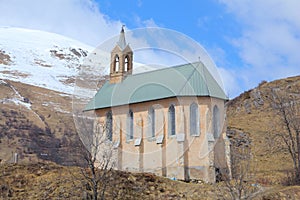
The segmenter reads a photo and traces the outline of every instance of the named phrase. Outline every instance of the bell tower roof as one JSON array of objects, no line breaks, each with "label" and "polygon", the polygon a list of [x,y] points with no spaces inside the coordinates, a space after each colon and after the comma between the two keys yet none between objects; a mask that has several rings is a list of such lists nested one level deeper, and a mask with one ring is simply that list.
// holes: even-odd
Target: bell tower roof
[{"label": "bell tower roof", "polygon": [[119,47],[123,50],[124,50],[127,44],[126,43],[125,35],[124,30],[124,25],[123,25],[120,33],[119,40],[117,43]]},{"label": "bell tower roof", "polygon": [[124,27],[123,25],[120,33],[119,40],[120,41],[117,41],[116,45],[111,52],[110,76],[110,83],[112,84],[121,82],[125,79],[127,75],[131,75],[132,74],[133,60],[133,52],[130,47],[126,42],[125,35]]}]

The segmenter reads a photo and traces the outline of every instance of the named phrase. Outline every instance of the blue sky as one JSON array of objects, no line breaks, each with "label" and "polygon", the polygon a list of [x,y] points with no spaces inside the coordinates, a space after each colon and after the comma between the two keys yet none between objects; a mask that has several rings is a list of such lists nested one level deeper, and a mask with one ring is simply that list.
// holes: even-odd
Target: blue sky
[{"label": "blue sky", "polygon": [[[228,12],[226,5],[216,0],[206,0],[202,1],[196,0],[176,1],[168,0],[160,1],[126,0],[122,1],[114,0],[98,0],[97,3],[102,13],[103,13],[112,20],[124,22],[128,29],[131,29],[150,26],[148,27],[156,26],[171,29],[182,33],[190,37],[203,46],[208,52],[218,66],[230,66],[230,69],[240,68],[243,64],[242,61],[238,56],[238,49],[231,44],[230,38],[238,37],[242,33],[241,25],[236,19],[233,13]],[[230,86],[232,87],[226,86],[227,92],[229,96],[235,96],[243,91],[242,87]],[[249,87],[245,85],[244,90]],[[232,84],[238,84],[237,81]]]},{"label": "blue sky", "polygon": [[127,30],[149,27],[161,27],[174,30],[186,35],[203,46],[214,60],[223,79],[229,97],[233,97],[256,86],[263,80],[271,81],[277,79],[300,74],[300,11],[300,0],[191,0],[179,1],[163,0],[159,1],[155,0],[56,0],[49,1],[35,0],[0,0],[0,26],[15,26],[43,30],[60,34],[70,37],[91,45],[96,45],[119,33],[121,25],[125,24]]},{"label": "blue sky", "polygon": [[213,0],[204,1],[194,0],[189,0],[179,3],[176,1],[169,0],[159,1],[125,0],[121,1],[115,0],[98,0],[97,2],[101,11],[111,19],[122,22],[130,29],[148,26],[156,26],[175,30],[185,34],[198,42],[202,45],[208,48],[214,48],[221,47],[225,49],[228,55],[236,55],[237,53],[236,49],[232,47],[227,39],[229,37],[237,37],[241,33],[240,25],[232,14],[226,11],[226,7],[217,1]]},{"label": "blue sky", "polygon": [[[292,58],[297,50],[300,52],[300,46],[296,50],[294,45],[300,45],[299,34],[300,17],[295,8],[300,8],[300,3],[296,1],[272,0],[261,1],[215,0],[206,0],[202,1],[196,0],[179,1],[163,0],[165,1],[127,0],[122,1],[112,0],[98,0],[100,10],[112,20],[118,20],[124,23],[130,29],[148,26],[157,26],[172,29],[187,35],[202,45],[208,52],[218,66],[223,76],[225,87],[229,96],[233,97],[244,91],[256,86],[261,80],[266,80],[270,81],[276,79],[300,74],[299,58],[300,54],[297,58]],[[288,48],[282,51],[281,48]],[[290,61],[295,59],[295,62]]]}]

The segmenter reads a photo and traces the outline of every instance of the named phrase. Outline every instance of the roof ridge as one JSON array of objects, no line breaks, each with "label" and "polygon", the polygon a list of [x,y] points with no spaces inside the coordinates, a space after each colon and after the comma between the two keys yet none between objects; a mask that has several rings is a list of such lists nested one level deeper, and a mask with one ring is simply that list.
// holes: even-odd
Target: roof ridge
[{"label": "roof ridge", "polygon": [[183,67],[187,65],[193,65],[197,63],[200,64],[201,62],[199,61],[195,61],[197,62],[193,62],[182,64],[180,64],[176,65],[163,68],[153,70],[147,71],[140,73],[128,75],[131,77],[134,76],[138,76],[143,74],[152,73],[159,71],[167,70],[177,68]]},{"label": "roof ridge", "polygon": [[206,73],[204,72],[204,68],[207,69],[207,73],[209,73],[211,75],[210,71],[208,70],[204,65],[204,67],[203,68],[202,66],[202,72],[204,80],[204,81],[206,84],[205,85],[207,90],[210,96],[210,90],[208,86],[207,81]]},{"label": "roof ridge", "polygon": [[[188,83],[191,78],[197,69],[196,70],[196,66],[195,68],[193,64],[192,65],[194,68],[192,72],[186,80],[182,87],[179,91],[179,95],[181,93],[184,88]],[[198,62],[198,66],[197,67],[199,66],[200,62]]]}]

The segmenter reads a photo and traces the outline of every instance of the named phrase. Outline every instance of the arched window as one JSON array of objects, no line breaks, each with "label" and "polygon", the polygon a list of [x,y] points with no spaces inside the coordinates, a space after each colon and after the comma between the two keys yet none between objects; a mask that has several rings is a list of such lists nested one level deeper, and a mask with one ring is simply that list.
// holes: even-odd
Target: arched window
[{"label": "arched window", "polygon": [[128,140],[132,140],[133,138],[133,114],[132,110],[129,110],[129,112],[127,118],[127,138]]},{"label": "arched window", "polygon": [[118,72],[119,70],[119,59],[118,55],[116,55],[115,60],[115,72]]},{"label": "arched window", "polygon": [[113,122],[112,113],[110,110],[108,113],[107,111],[106,118],[106,131],[107,139],[111,141],[112,141],[112,136],[113,126]]},{"label": "arched window", "polygon": [[219,109],[216,104],[213,109],[213,134],[215,139],[219,137],[220,133],[220,114]]},{"label": "arched window", "polygon": [[168,114],[168,125],[169,135],[175,135],[175,130],[176,126],[175,121],[175,109],[174,105],[172,105],[169,107]]},{"label": "arched window", "polygon": [[129,59],[127,55],[125,58],[124,72],[125,71],[126,73],[129,69]]},{"label": "arched window", "polygon": [[192,103],[190,106],[190,134],[191,136],[195,136],[200,134],[199,127],[200,127],[199,124],[200,124],[199,113],[198,105],[196,103]]},{"label": "arched window", "polygon": [[151,107],[149,111],[149,127],[150,125],[149,130],[150,130],[149,133],[150,131],[149,136],[151,137],[155,137],[155,111],[153,107]]}]

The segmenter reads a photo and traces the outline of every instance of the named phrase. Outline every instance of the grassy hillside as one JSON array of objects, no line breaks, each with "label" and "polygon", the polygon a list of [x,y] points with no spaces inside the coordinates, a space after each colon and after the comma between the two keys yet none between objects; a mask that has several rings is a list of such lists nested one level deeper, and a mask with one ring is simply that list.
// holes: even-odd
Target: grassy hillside
[{"label": "grassy hillside", "polygon": [[[78,167],[67,167],[61,166],[51,163],[38,163],[36,164],[21,164],[17,165],[13,164],[7,165],[2,165],[0,169],[0,199],[57,199],[82,199],[87,190],[84,184],[84,180]],[[187,199],[215,199],[214,188],[210,185],[205,184],[187,183],[177,181],[173,181],[166,178],[160,177],[147,173],[132,173],[116,171],[112,171],[106,193],[106,199]]]},{"label": "grassy hillside", "polygon": [[287,150],[281,148],[282,144],[270,134],[278,121],[278,117],[270,105],[270,88],[279,88],[283,90],[296,91],[300,88],[300,76],[273,81],[269,83],[267,82],[262,82],[258,87],[245,92],[238,97],[228,102],[227,109],[228,125],[228,129],[239,134],[244,134],[250,138],[252,159],[252,166],[258,182],[270,184],[280,184],[284,183],[287,176],[292,170],[292,161]]},{"label": "grassy hillside", "polygon": [[6,80],[2,80],[0,84],[0,145],[0,159],[4,162],[10,162],[14,153],[18,153],[19,161],[23,162],[43,160],[50,160],[57,163],[66,165],[74,163],[77,158],[80,151],[81,142],[77,136],[71,112],[72,105],[72,101],[71,97],[58,92],[53,91],[20,83]]},{"label": "grassy hillside", "polygon": [[[15,200],[24,199],[28,200],[35,199],[85,199],[86,194],[91,192],[86,186],[85,181],[80,172],[81,169],[77,167],[67,167],[48,162],[43,163],[27,164],[5,164],[0,166],[0,199],[10,199]],[[230,199],[229,195],[224,191],[229,188],[225,188],[223,183],[211,184],[207,184],[200,182],[187,183],[179,181],[174,181],[163,177],[159,177],[149,173],[133,173],[117,171],[111,171],[108,186],[105,192],[105,199],[184,199],[193,200],[204,199],[208,200],[225,199]],[[253,196],[252,199],[257,200],[300,199],[300,186],[285,187],[281,186],[275,187],[266,187],[258,194]]]}]

